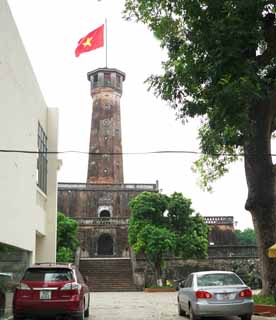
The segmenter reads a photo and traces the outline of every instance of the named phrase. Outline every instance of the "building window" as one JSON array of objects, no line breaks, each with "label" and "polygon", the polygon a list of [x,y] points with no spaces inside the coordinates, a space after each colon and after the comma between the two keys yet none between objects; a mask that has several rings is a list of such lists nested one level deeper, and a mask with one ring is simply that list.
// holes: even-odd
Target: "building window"
[{"label": "building window", "polygon": [[47,137],[40,123],[38,123],[38,139],[37,141],[38,145],[38,149],[37,168],[37,184],[40,189],[46,194],[47,192],[47,161],[48,163],[47,156]]}]

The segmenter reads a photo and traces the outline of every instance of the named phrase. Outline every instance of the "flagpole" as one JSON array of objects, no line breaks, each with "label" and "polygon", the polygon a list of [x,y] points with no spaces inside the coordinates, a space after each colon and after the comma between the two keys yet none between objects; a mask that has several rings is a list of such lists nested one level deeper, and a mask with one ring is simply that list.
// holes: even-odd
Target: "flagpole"
[{"label": "flagpole", "polygon": [[106,62],[106,69],[107,67],[107,20],[105,17],[105,49],[106,47],[105,57],[106,59],[105,58]]}]

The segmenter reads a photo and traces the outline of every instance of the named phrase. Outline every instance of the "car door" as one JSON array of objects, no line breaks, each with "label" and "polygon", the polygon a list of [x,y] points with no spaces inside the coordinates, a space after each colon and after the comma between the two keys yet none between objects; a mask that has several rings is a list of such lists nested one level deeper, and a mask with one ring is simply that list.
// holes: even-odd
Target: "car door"
[{"label": "car door", "polygon": [[186,280],[182,285],[182,288],[180,288],[180,292],[179,299],[181,303],[183,310],[187,312],[189,309],[189,301],[191,293],[193,277],[193,274],[190,274]]}]

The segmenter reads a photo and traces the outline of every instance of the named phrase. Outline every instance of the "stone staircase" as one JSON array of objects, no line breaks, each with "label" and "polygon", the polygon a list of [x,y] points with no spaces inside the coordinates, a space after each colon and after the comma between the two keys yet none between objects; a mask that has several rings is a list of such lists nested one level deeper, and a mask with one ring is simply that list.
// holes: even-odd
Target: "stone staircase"
[{"label": "stone staircase", "polygon": [[138,291],[133,281],[132,272],[131,259],[127,258],[92,258],[90,259],[80,259],[79,266],[80,271],[82,275],[88,277],[88,284],[90,291],[99,292],[124,291]]}]

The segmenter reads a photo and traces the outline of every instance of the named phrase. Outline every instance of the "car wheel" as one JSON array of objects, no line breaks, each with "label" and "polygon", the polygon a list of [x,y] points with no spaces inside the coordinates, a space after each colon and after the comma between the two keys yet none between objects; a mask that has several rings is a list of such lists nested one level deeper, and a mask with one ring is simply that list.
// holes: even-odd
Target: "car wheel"
[{"label": "car wheel", "polygon": [[192,320],[200,320],[200,317],[199,317],[195,315],[191,305],[189,307],[189,319]]},{"label": "car wheel", "polygon": [[89,299],[87,308],[84,313],[84,317],[89,317],[89,313],[90,309],[89,311],[90,305],[90,296]]},{"label": "car wheel", "polygon": [[187,313],[183,310],[182,309],[180,304],[178,300],[178,312],[179,316],[185,316],[186,314]]},{"label": "car wheel", "polygon": [[252,315],[250,314],[245,314],[247,315],[242,315],[241,318],[241,320],[251,320],[252,319]]}]

